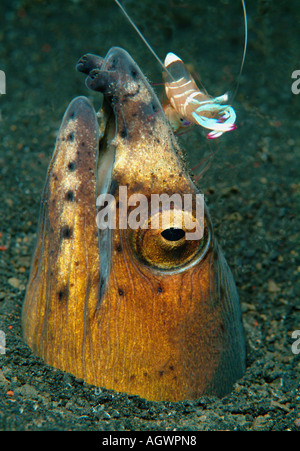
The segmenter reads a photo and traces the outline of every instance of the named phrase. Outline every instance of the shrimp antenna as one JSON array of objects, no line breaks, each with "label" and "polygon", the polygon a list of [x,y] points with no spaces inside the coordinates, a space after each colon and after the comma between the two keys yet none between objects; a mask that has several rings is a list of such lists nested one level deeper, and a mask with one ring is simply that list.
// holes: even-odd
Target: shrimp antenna
[{"label": "shrimp antenna", "polygon": [[164,71],[168,74],[171,79],[174,80],[174,78],[168,69],[166,68],[161,60],[153,49],[148,42],[141,32],[135,24],[127,13],[123,6],[122,6],[118,0],[114,0],[120,8],[127,19],[132,26],[136,31],[142,40],[156,59],[162,67]]},{"label": "shrimp antenna", "polygon": [[248,26],[247,13],[246,9],[245,0],[241,0],[243,8],[244,20],[245,35],[244,44],[243,54],[240,69],[240,71],[237,79],[237,83],[232,99],[236,96],[240,83],[242,73],[245,61],[246,54],[247,50],[248,36]]}]

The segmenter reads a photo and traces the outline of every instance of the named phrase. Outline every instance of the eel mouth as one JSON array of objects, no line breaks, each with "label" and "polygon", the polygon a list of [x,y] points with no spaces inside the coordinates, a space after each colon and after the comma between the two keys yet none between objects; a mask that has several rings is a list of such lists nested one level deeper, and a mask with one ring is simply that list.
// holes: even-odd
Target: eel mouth
[{"label": "eel mouth", "polygon": [[[108,192],[111,183],[113,167],[115,159],[115,147],[112,142],[117,133],[116,126],[116,118],[111,104],[104,95],[101,108],[97,113],[99,128],[99,144],[96,167],[97,165],[96,176],[96,198],[100,195]],[[95,54],[84,54],[79,60],[76,65],[76,70],[87,75],[86,83],[87,85],[89,79],[93,79],[94,75],[101,73],[105,59]]]}]

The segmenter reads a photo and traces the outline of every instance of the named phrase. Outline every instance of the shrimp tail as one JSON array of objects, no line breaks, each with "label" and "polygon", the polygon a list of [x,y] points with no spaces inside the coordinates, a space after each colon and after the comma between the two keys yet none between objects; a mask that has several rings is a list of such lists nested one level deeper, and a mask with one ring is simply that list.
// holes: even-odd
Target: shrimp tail
[{"label": "shrimp tail", "polygon": [[[198,124],[205,128],[214,131],[209,133],[207,137],[210,139],[219,137],[225,132],[231,131],[236,129],[235,120],[236,122],[236,115],[235,111],[231,106],[215,103],[215,98],[214,101],[207,102],[203,102],[192,114],[193,117]],[[211,113],[212,117],[206,117],[207,113]],[[202,114],[205,112],[206,115]]]}]

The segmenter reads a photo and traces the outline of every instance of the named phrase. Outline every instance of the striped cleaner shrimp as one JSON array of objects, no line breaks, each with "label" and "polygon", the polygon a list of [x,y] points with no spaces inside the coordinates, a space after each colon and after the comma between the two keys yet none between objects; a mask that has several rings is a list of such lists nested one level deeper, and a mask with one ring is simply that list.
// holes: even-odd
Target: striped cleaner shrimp
[{"label": "striped cleaner shrimp", "polygon": [[[148,42],[134,23],[118,0],[115,0],[128,20],[137,32],[148,48],[158,61],[164,70],[163,74],[166,95],[169,101],[164,107],[165,113],[174,131],[176,132],[195,123],[205,128],[211,130],[207,135],[208,140],[220,137],[224,133],[236,129],[236,114],[234,108],[227,104],[229,97],[228,93],[215,97],[209,96],[205,90],[200,90],[197,85],[194,79],[187,69],[182,60],[172,52],[168,53],[163,63]],[[247,45],[248,34],[247,29],[247,17],[245,1],[241,0],[243,8],[245,28],[245,39],[242,60],[238,80],[233,99],[236,95],[245,60]]]},{"label": "striped cleaner shrimp", "polygon": [[193,78],[186,68],[182,60],[173,53],[169,52],[166,57],[164,64],[167,69],[172,73],[175,80],[171,79],[167,73],[165,73],[165,91],[170,103],[165,109],[165,113],[175,131],[194,123],[212,131],[208,133],[207,138],[211,139],[219,137],[225,132],[236,129],[235,120],[236,122],[236,114],[234,108],[226,104],[229,97],[227,93],[221,96],[213,98],[205,92],[200,90],[196,84]]}]

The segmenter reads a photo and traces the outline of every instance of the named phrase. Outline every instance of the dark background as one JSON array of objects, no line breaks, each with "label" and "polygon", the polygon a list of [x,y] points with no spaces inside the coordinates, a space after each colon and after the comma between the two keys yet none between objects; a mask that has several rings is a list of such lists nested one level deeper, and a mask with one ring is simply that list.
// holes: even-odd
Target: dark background
[{"label": "dark background", "polygon": [[[300,70],[299,1],[247,0],[249,35],[247,56],[237,96],[232,101],[237,113],[238,129],[221,137],[217,142],[208,143],[202,130],[194,129],[179,137],[192,167],[200,165],[195,171],[200,187],[205,193],[219,241],[234,274],[240,295],[249,350],[247,372],[231,394],[220,400],[210,398],[174,403],[151,403],[136,397],[94,388],[71,376],[49,367],[33,355],[22,339],[20,316],[35,238],[41,194],[57,131],[65,109],[72,98],[78,95],[87,95],[98,108],[101,98],[85,88],[84,77],[75,70],[76,61],[85,53],[90,52],[104,56],[112,45],[124,47],[133,57],[153,84],[161,83],[161,68],[130,26],[113,0],[33,1],[0,0],[0,69],[5,71],[7,79],[7,94],[0,97],[0,327],[6,334],[7,344],[6,355],[0,355],[0,430],[18,429],[163,430],[214,430],[218,429],[267,430],[296,430],[300,422],[299,382],[300,358],[292,353],[292,331],[300,329],[300,250],[299,245],[300,153],[300,97],[291,93],[292,71]],[[214,97],[235,89],[243,51],[244,35],[243,11],[240,1],[218,0],[214,2],[190,0],[124,1],[123,5],[163,60],[168,50],[178,54]],[[162,97],[162,86],[156,85],[157,92]],[[206,156],[210,165],[204,174]]]}]

